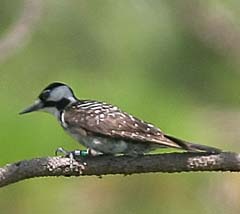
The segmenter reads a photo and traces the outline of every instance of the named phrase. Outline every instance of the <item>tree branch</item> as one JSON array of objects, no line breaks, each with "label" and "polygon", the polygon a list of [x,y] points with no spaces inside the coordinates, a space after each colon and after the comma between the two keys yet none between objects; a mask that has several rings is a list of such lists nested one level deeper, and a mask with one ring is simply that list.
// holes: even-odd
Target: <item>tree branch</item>
[{"label": "tree branch", "polygon": [[122,156],[107,156],[89,157],[83,158],[77,161],[73,159],[72,170],[70,167],[70,159],[65,157],[48,157],[36,158],[29,160],[25,160],[15,163],[6,165],[0,169],[0,187],[2,187],[25,179],[46,176],[74,176],[93,175],[100,176],[110,174],[122,174],[126,175],[136,173],[161,172],[168,173],[198,171],[231,171],[240,172],[240,154],[228,152],[224,152],[219,154],[193,153],[172,153],[140,156],[136,157]]}]

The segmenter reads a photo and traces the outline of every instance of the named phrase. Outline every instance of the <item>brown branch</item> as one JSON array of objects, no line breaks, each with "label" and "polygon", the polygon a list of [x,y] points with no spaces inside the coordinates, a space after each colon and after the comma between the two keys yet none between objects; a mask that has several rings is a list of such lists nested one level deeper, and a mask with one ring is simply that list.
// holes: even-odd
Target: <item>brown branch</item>
[{"label": "brown branch", "polygon": [[173,153],[153,155],[148,155],[136,157],[122,156],[115,157],[111,156],[104,156],[83,158],[78,161],[73,160],[73,169],[70,168],[70,159],[63,157],[50,157],[36,158],[29,160],[25,160],[15,163],[6,165],[0,169],[0,187],[2,187],[25,179],[37,177],[50,176],[74,176],[93,175],[100,176],[110,174],[122,174],[126,175],[136,173],[161,172],[170,173],[179,172],[202,171],[231,171],[240,172],[240,154],[228,152],[224,152],[219,154],[189,153]]}]

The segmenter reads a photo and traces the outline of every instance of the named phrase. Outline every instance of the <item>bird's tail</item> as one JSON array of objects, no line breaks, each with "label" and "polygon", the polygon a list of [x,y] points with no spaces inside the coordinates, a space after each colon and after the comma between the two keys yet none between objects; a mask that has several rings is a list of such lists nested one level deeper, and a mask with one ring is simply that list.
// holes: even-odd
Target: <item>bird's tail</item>
[{"label": "bird's tail", "polygon": [[217,148],[212,147],[204,145],[197,144],[188,142],[184,140],[176,138],[172,136],[168,135],[164,135],[164,136],[178,145],[183,149],[189,151],[195,152],[199,152],[216,153],[221,153],[221,150]]}]

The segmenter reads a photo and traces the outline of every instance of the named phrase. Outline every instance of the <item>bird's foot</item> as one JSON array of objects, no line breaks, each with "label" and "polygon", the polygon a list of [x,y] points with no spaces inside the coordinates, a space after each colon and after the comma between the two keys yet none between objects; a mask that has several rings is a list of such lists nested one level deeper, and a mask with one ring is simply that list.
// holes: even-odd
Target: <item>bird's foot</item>
[{"label": "bird's foot", "polygon": [[56,149],[55,154],[56,156],[60,154],[63,154],[64,156],[69,158],[70,160],[70,170],[73,170],[73,164],[74,160],[77,160],[87,156],[91,155],[90,150],[91,149],[83,150],[78,150],[68,151],[64,149],[61,147],[60,147]]},{"label": "bird's foot", "polygon": [[55,153],[56,157],[57,155],[62,154],[66,157],[70,158],[72,163],[73,161],[73,159],[80,159],[84,157],[92,157],[102,155],[104,154],[102,153],[89,148],[86,150],[78,150],[68,151],[64,149],[61,147],[60,147],[56,149]]},{"label": "bird's foot", "polygon": [[78,158],[85,157],[91,155],[92,155],[90,149],[84,150],[78,150],[68,151],[64,149],[61,147],[60,147],[56,149],[55,153],[56,157],[58,154],[63,154],[65,156],[70,158],[71,157],[75,158],[73,159]]}]

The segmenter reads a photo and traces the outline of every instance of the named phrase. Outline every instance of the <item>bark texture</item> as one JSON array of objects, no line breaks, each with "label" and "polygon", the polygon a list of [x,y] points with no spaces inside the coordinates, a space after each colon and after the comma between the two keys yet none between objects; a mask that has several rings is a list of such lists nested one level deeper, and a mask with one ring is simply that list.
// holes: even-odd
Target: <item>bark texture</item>
[{"label": "bark texture", "polygon": [[25,160],[10,164],[5,165],[4,167],[0,168],[0,187],[1,187],[29,178],[49,176],[83,176],[87,175],[90,176],[94,175],[99,176],[111,174],[120,174],[127,175],[137,173],[159,172],[166,173],[202,171],[229,171],[240,172],[240,154],[229,152],[223,152],[219,154],[193,153],[172,153],[152,155],[148,155],[136,157],[120,156],[110,156],[88,157],[77,160],[73,160],[72,164],[72,168],[70,167],[71,163],[70,159],[65,157],[48,157],[36,158],[29,160]]}]

